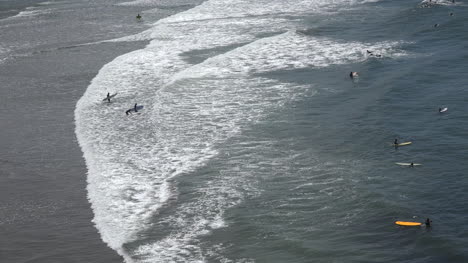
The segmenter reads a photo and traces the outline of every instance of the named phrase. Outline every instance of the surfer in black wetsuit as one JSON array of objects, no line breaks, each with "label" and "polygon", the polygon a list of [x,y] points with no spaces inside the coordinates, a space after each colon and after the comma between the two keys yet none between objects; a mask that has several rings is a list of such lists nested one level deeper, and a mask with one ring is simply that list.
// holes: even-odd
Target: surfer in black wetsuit
[{"label": "surfer in black wetsuit", "polygon": [[354,79],[354,78],[359,76],[357,72],[350,72],[349,77],[350,75],[350,78]]},{"label": "surfer in black wetsuit", "polygon": [[108,91],[107,97],[106,97],[109,103],[111,102],[110,99],[110,94]]},{"label": "surfer in black wetsuit", "polygon": [[141,19],[141,15],[139,14],[135,17],[139,20]]},{"label": "surfer in black wetsuit", "polygon": [[136,112],[138,112],[137,107],[137,103],[135,103],[133,110]]},{"label": "surfer in black wetsuit", "polygon": [[397,147],[398,145],[398,139],[395,139],[394,142],[394,146]]},{"label": "surfer in black wetsuit", "polygon": [[432,222],[428,217],[425,222],[426,227],[431,227],[431,222]]},{"label": "surfer in black wetsuit", "polygon": [[414,163],[412,162],[411,162],[409,167],[414,167]]}]

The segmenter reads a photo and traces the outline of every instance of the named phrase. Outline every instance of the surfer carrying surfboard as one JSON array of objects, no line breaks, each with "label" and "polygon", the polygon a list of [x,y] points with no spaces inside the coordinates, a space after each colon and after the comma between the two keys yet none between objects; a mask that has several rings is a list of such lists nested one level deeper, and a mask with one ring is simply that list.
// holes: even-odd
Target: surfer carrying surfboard
[{"label": "surfer carrying surfboard", "polygon": [[398,147],[398,139],[395,139],[394,142],[394,146],[397,147]]},{"label": "surfer carrying surfboard", "polygon": [[137,112],[139,111],[137,110],[143,108],[143,106],[137,106],[137,103],[135,103],[134,107],[129,109],[126,111],[125,110],[126,115],[129,115],[132,111]]},{"label": "surfer carrying surfboard", "polygon": [[106,98],[110,104],[110,97],[111,99],[110,94],[108,91]]}]

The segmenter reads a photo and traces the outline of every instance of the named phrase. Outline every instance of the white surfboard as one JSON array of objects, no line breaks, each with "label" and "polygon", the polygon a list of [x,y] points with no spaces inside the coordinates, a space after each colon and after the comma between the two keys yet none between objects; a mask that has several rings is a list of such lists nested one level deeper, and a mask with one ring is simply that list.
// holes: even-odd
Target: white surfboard
[{"label": "white surfboard", "polygon": [[443,108],[438,112],[442,113],[448,111],[448,108],[446,107],[444,108]]},{"label": "white surfboard", "polygon": [[[404,166],[411,166],[411,163],[405,163],[398,162],[395,164],[399,165]],[[413,163],[413,166],[421,166],[422,164],[417,163]]]}]

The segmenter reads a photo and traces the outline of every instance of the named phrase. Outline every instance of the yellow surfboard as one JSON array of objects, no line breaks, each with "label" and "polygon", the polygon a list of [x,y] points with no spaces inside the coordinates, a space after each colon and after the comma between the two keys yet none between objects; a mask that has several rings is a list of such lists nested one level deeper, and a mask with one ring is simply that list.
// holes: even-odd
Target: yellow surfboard
[{"label": "yellow surfboard", "polygon": [[396,221],[395,224],[403,226],[420,226],[423,224],[419,222],[414,222],[400,221]]}]

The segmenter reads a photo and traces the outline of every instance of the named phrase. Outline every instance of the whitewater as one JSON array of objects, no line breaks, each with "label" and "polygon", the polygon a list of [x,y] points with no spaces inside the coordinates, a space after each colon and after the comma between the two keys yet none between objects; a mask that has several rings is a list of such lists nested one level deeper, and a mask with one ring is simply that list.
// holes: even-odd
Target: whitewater
[{"label": "whitewater", "polygon": [[[142,33],[114,40],[110,42],[151,41],[145,48],[122,55],[103,67],[92,81],[82,98],[78,101],[75,112],[76,134],[84,155],[88,171],[88,197],[94,213],[94,222],[103,240],[129,262],[206,262],[207,255],[222,250],[218,247],[202,248],[199,239],[217,229],[227,227],[225,212],[229,209],[240,205],[246,197],[259,195],[258,180],[251,174],[232,171],[219,174],[194,187],[197,197],[176,206],[176,211],[168,212],[180,197],[177,178],[191,176],[217,156],[230,154],[221,151],[221,146],[231,142],[252,126],[306,96],[312,96],[321,90],[312,83],[295,83],[268,77],[271,73],[290,70],[317,69],[362,62],[371,59],[365,50],[381,54],[383,59],[393,59],[408,56],[401,47],[403,41],[351,42],[316,34],[304,23],[304,18],[310,16],[338,16],[343,12],[374,1],[317,0],[299,1],[241,1],[209,0],[191,9],[158,21]],[[126,116],[124,112],[136,103],[145,107],[139,112]],[[119,94],[109,103],[102,101],[108,92]],[[162,230],[157,238],[148,237],[146,233],[152,229]],[[147,5],[149,1],[134,1],[123,5]],[[242,259],[244,263],[254,259]]]}]

